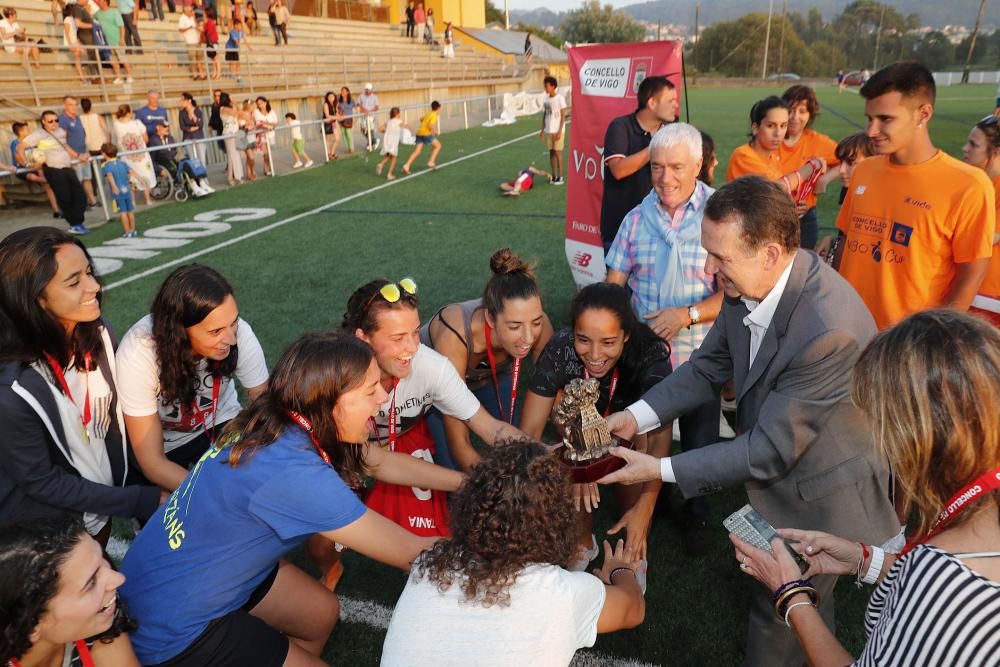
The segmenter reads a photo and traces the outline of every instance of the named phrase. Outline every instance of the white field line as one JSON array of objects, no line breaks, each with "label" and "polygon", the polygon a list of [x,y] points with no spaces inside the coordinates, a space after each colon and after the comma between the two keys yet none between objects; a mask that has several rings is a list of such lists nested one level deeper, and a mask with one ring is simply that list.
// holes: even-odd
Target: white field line
[{"label": "white field line", "polygon": [[[430,169],[401,177],[333,201],[318,207],[272,223],[227,240],[145,270],[104,286],[102,290],[107,291],[130,283],[174,266],[189,262],[194,259],[278,228],[301,219],[305,218],[403,182],[431,173]],[[537,130],[524,135],[438,165],[437,171],[459,163],[494,151],[538,135]]]}]

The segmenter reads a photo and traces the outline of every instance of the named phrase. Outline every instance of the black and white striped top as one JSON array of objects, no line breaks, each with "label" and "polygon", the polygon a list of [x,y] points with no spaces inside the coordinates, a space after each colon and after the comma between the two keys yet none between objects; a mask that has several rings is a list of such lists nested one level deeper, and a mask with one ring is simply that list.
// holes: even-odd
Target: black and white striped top
[{"label": "black and white striped top", "polygon": [[993,582],[972,571],[956,556],[931,545],[921,545],[893,565],[883,582],[873,593],[866,612],[865,629],[868,641],[855,665],[866,667],[906,666],[949,667],[967,666],[987,667],[1000,665],[1000,583]]}]

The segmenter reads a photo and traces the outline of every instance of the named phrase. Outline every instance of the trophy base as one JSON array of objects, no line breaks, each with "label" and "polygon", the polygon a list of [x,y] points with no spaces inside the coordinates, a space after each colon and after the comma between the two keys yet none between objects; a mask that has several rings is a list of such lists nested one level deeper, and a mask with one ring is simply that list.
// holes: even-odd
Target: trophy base
[{"label": "trophy base", "polygon": [[[592,483],[604,476],[625,466],[624,459],[607,453],[602,457],[588,460],[574,461],[565,457],[566,445],[562,444],[555,451],[557,459],[569,470],[573,483]],[[634,446],[630,442],[613,437],[616,446],[625,447],[630,449]]]}]

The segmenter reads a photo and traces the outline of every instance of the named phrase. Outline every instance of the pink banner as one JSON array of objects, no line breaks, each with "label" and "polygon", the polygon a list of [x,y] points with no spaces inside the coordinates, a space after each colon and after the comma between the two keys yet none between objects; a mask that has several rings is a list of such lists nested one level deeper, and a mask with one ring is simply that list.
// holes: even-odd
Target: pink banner
[{"label": "pink banner", "polygon": [[602,158],[605,133],[609,124],[615,118],[637,110],[637,93],[639,85],[647,76],[665,75],[676,85],[680,98],[683,47],[680,41],[603,44],[569,48],[568,54],[572,80],[572,122],[567,170],[568,178],[566,236],[566,256],[578,288],[605,279],[605,270],[603,250],[600,235],[600,215],[603,190],[604,167]]}]

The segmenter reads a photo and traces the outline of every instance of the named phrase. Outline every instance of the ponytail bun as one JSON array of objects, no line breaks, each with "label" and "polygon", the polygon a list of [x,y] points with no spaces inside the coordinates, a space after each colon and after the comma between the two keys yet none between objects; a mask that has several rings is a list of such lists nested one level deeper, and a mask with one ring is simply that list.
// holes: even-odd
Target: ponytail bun
[{"label": "ponytail bun", "polygon": [[490,267],[492,274],[485,288],[482,301],[483,305],[493,318],[503,310],[504,300],[516,298],[524,299],[541,295],[537,284],[533,265],[522,260],[508,248],[505,247],[495,252],[490,259]]},{"label": "ponytail bun", "polygon": [[533,266],[523,261],[515,254],[510,249],[505,247],[495,252],[490,259],[490,268],[492,273],[498,276],[502,276],[515,273],[524,273],[533,279],[534,277]]}]

